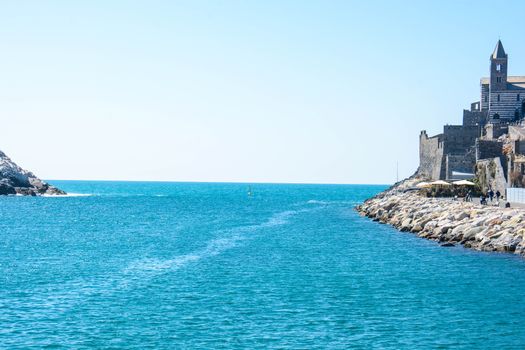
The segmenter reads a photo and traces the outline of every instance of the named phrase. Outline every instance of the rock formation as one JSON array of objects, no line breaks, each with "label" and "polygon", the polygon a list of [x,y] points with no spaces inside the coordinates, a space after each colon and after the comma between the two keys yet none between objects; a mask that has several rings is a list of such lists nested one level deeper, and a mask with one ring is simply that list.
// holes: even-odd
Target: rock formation
[{"label": "rock formation", "polygon": [[411,232],[422,238],[430,239],[440,242],[442,246],[451,246],[457,244],[461,244],[468,248],[483,251],[495,251],[515,253],[525,257],[525,210],[520,208],[501,208],[493,206],[481,205],[474,202],[455,201],[450,198],[428,198],[421,195],[416,191],[405,191],[421,180],[411,178],[393,186],[389,189],[366,201],[356,208],[361,214],[371,218],[375,221],[392,225],[401,231]]},{"label": "rock formation", "polygon": [[42,195],[65,195],[65,192],[57,188],[50,185],[38,178],[32,173],[21,168],[2,152],[0,150],[0,195],[29,195],[33,196]]}]

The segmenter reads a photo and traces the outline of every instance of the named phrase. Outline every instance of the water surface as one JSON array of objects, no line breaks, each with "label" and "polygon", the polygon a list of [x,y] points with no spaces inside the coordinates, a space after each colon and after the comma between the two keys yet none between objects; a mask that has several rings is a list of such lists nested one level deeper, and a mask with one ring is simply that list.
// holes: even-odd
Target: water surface
[{"label": "water surface", "polygon": [[253,196],[247,196],[248,184],[96,182],[55,181],[56,185],[70,192],[91,195],[54,198],[0,197],[0,348],[20,349],[65,348],[160,349],[187,348],[377,348],[396,349],[463,348],[525,348],[525,262],[512,255],[481,253],[459,248],[442,248],[436,244],[359,217],[352,209],[354,205],[385,188],[381,186],[319,185],[251,185]]}]

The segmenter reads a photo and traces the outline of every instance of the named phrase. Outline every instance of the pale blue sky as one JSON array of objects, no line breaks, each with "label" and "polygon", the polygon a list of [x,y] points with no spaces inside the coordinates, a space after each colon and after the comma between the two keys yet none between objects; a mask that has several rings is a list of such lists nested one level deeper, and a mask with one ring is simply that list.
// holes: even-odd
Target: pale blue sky
[{"label": "pale blue sky", "polygon": [[393,183],[398,160],[400,176],[409,176],[418,165],[418,135],[422,128],[433,134],[440,132],[443,124],[461,123],[462,110],[479,97],[479,78],[488,72],[489,56],[500,36],[509,57],[509,74],[525,76],[525,45],[522,37],[525,2],[441,1],[431,4],[415,1],[45,1],[0,1],[0,148],[25,167],[48,179],[83,179],[340,183]]}]

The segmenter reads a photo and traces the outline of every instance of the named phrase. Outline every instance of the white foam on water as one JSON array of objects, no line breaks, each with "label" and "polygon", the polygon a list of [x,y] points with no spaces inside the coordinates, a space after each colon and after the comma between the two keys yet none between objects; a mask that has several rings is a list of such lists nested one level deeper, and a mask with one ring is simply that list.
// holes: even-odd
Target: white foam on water
[{"label": "white foam on water", "polygon": [[330,203],[325,201],[319,200],[309,200],[308,199],[307,204],[317,204],[326,205]]},{"label": "white foam on water", "polygon": [[41,196],[43,197],[57,198],[76,197],[84,197],[93,196],[93,194],[79,193],[68,193],[64,195],[55,195],[45,194]]},{"label": "white foam on water", "polygon": [[315,210],[311,208],[299,210],[290,210],[277,213],[261,224],[242,226],[229,231],[223,236],[208,241],[204,247],[195,251],[168,259],[150,258],[145,258],[134,261],[125,268],[115,275],[111,274],[96,280],[90,280],[76,279],[60,286],[58,290],[41,292],[38,296],[34,296],[33,302],[40,302],[41,312],[45,315],[50,309],[54,312],[65,312],[92,295],[102,293],[109,294],[147,284],[153,278],[162,274],[174,272],[189,265],[220,254],[239,245],[243,241],[253,237],[252,233],[262,228],[276,227],[288,223],[290,218],[300,213]]},{"label": "white foam on water", "polygon": [[255,231],[259,229],[284,225],[288,222],[289,218],[297,214],[309,210],[306,209],[302,210],[290,210],[281,212],[273,215],[266,221],[260,224],[254,225],[243,226],[233,229],[230,233],[225,236],[216,238],[209,241],[204,248],[193,252],[175,257],[171,259],[157,259],[147,258],[135,261],[122,271],[126,274],[133,274],[142,272],[155,274],[155,272],[168,271],[175,271],[188,265],[210,257],[216,256],[227,250],[236,247],[240,242],[251,238],[245,233]]},{"label": "white foam on water", "polygon": [[354,201],[340,200],[334,200],[330,201],[318,200],[312,199],[314,200],[309,200],[305,203],[310,204],[314,204],[326,206],[327,205],[354,205],[360,201],[358,201],[352,200]]}]

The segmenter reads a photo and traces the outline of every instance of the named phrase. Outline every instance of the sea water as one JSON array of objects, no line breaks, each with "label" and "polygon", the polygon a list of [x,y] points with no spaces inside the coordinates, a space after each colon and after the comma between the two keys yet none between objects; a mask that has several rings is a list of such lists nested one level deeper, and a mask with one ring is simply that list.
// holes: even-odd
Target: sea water
[{"label": "sea water", "polygon": [[460,247],[448,248],[360,217],[352,207],[381,190],[382,186],[105,182],[55,181],[55,185],[77,195],[62,197],[0,197],[0,349],[65,348],[150,349],[270,348],[333,349],[360,348],[410,349],[455,348],[525,348],[525,261],[512,255],[474,252]]}]

